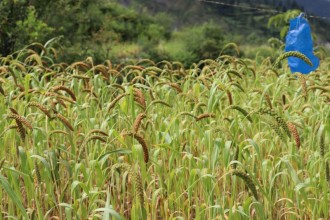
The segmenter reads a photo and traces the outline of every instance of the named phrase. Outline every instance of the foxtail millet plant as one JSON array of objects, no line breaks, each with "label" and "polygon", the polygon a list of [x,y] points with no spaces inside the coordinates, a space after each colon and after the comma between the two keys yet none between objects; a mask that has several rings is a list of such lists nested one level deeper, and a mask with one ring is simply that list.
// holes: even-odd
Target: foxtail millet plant
[{"label": "foxtail millet plant", "polygon": [[238,176],[239,177],[244,180],[245,183],[251,191],[255,199],[257,200],[259,199],[256,187],[253,181],[250,176],[246,173],[242,171],[236,170],[235,169],[232,173],[232,175]]},{"label": "foxtail millet plant", "polygon": [[293,136],[296,143],[297,148],[300,148],[300,142],[301,144],[300,137],[298,131],[296,127],[293,123],[289,122],[287,122],[287,125],[290,131]]},{"label": "foxtail millet plant", "polygon": [[286,52],[280,55],[276,60],[274,64],[274,68],[278,68],[280,64],[281,61],[289,57],[296,57],[301,59],[311,66],[313,66],[313,65],[309,58],[305,55],[297,51],[288,51],[290,52]]}]

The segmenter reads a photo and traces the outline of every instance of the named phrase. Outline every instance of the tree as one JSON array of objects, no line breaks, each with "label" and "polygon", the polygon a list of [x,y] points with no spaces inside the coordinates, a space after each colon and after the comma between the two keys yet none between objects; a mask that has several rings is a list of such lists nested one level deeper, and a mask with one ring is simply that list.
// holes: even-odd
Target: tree
[{"label": "tree", "polygon": [[13,0],[3,0],[0,4],[0,33],[1,55],[6,56],[23,47],[30,43],[35,42],[46,40],[49,36],[53,29],[48,26],[48,25],[37,18],[37,14],[35,9],[33,5],[28,1],[24,0],[17,1]]},{"label": "tree", "polygon": [[301,13],[299,10],[290,10],[284,13],[278,14],[270,18],[268,22],[268,27],[274,27],[279,30],[280,30],[280,37],[283,38],[285,37],[287,32],[289,29],[289,24],[288,26],[290,19],[291,19],[297,16]]},{"label": "tree", "polygon": [[0,2],[0,37],[1,49],[0,54],[1,52],[2,56],[6,56],[12,53],[17,39],[16,22],[20,20],[22,20],[26,17],[26,13],[24,9],[27,5],[27,1],[25,1],[4,0]]}]

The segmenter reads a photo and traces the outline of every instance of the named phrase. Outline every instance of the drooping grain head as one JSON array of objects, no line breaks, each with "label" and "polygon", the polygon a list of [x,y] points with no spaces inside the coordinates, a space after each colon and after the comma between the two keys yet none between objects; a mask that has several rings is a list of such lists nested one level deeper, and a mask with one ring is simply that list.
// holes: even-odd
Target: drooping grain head
[{"label": "drooping grain head", "polygon": [[302,89],[303,93],[303,95],[307,100],[308,92],[307,86],[306,82],[306,79],[304,75],[300,73],[296,73],[295,76],[296,74],[301,84]]},{"label": "drooping grain head", "polygon": [[261,114],[267,114],[273,117],[280,126],[285,132],[288,136],[289,137],[291,137],[291,131],[289,129],[287,124],[282,117],[281,117],[276,113],[274,109],[267,109],[261,108],[257,111]]},{"label": "drooping grain head", "polygon": [[233,175],[235,175],[239,177],[244,180],[245,183],[251,191],[256,200],[260,199],[258,197],[258,195],[257,190],[255,185],[253,181],[249,175],[242,171],[236,170],[234,170],[232,174]]},{"label": "drooping grain head", "polygon": [[59,85],[61,86],[56,86],[52,88],[52,91],[56,92],[59,91],[64,91],[68,93],[74,101],[76,101],[76,97],[73,91],[67,87],[65,86]]},{"label": "drooping grain head", "polygon": [[269,123],[269,124],[271,127],[280,138],[285,144],[285,138],[282,132],[281,131],[281,130],[277,122],[275,123]]},{"label": "drooping grain head", "polygon": [[143,187],[141,174],[140,169],[138,166],[137,169],[132,170],[133,181],[134,181],[136,197],[142,208],[143,206],[144,208],[144,191]]},{"label": "drooping grain head", "polygon": [[93,135],[89,137],[84,141],[83,147],[84,146],[87,144],[88,144],[88,142],[95,140],[99,140],[101,142],[106,143],[106,139],[100,136],[96,135]]},{"label": "drooping grain head", "polygon": [[37,102],[32,101],[28,103],[28,106],[32,106],[36,107],[40,110],[46,115],[48,116],[46,117],[52,118],[52,117],[49,111],[46,106],[43,105]]},{"label": "drooping grain head", "polygon": [[182,90],[180,86],[176,83],[168,83],[169,86],[173,88],[178,92],[176,93],[182,93]]},{"label": "drooping grain head", "polygon": [[303,54],[297,51],[288,51],[290,52],[286,52],[280,55],[277,59],[274,65],[274,68],[278,68],[280,64],[281,61],[289,57],[296,57],[301,59],[311,66],[313,66],[313,65],[309,58]]},{"label": "drooping grain head", "polygon": [[326,167],[326,179],[329,184],[330,184],[330,166],[328,160],[325,165]]},{"label": "drooping grain head", "polygon": [[297,148],[300,148],[300,137],[298,131],[296,127],[293,123],[289,122],[287,122],[287,125],[290,131],[293,136],[296,143]]},{"label": "drooping grain head", "polygon": [[38,165],[37,161],[35,159],[34,164],[35,172],[35,176],[37,181],[36,181],[39,186],[41,186],[41,180],[42,182],[41,175]]},{"label": "drooping grain head", "polygon": [[234,109],[240,112],[251,122],[253,122],[252,119],[250,115],[246,110],[241,107],[237,105],[234,105],[229,107],[230,109]]},{"label": "drooping grain head", "polygon": [[324,159],[325,153],[325,132],[324,129],[320,135],[320,139],[319,143],[320,149],[320,153],[321,157],[323,157]]},{"label": "drooping grain head", "polygon": [[215,118],[215,114],[211,113],[204,113],[196,117],[196,121],[199,121],[206,118]]},{"label": "drooping grain head", "polygon": [[133,133],[137,133],[139,129],[140,125],[142,121],[146,116],[146,114],[144,113],[140,113],[136,118],[133,125],[132,131]]},{"label": "drooping grain head", "polygon": [[121,94],[116,97],[109,105],[108,110],[109,111],[113,108],[114,108],[118,101],[127,95],[127,93],[123,93],[125,94]]},{"label": "drooping grain head", "polygon": [[137,133],[130,133],[132,132],[128,133],[127,135],[131,136],[135,139],[141,144],[143,151],[144,155],[144,159],[145,163],[148,163],[149,159],[149,156],[148,149],[145,139],[142,137],[144,136],[142,136]]},{"label": "drooping grain head", "polygon": [[59,119],[69,130],[74,131],[74,128],[73,127],[68,120],[68,119],[64,117],[64,116],[59,113],[55,113],[55,117]]},{"label": "drooping grain head", "polygon": [[93,134],[97,133],[103,135],[107,137],[109,135],[107,133],[99,129],[94,129],[90,131],[89,131],[87,135],[87,136],[91,136]]},{"label": "drooping grain head", "polygon": [[17,114],[11,113],[13,114],[10,114],[6,117],[8,118],[15,119],[17,123],[18,120],[21,124],[23,124],[24,125],[31,130],[33,129],[33,128],[29,121],[28,121],[23,117]]},{"label": "drooping grain head", "polygon": [[141,105],[141,106],[145,111],[146,107],[146,101],[144,96],[141,90],[140,89],[134,88],[134,100]]}]

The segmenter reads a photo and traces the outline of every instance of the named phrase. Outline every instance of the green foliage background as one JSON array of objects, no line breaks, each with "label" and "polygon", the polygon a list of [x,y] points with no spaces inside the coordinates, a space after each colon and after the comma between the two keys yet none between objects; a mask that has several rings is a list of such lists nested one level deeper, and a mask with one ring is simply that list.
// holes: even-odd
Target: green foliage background
[{"label": "green foliage background", "polygon": [[[98,64],[107,58],[115,62],[122,62],[147,58],[157,61],[165,60],[174,60],[182,62],[187,66],[202,59],[211,58],[217,58],[224,45],[230,42],[234,42],[245,48],[239,56],[247,55],[254,59],[253,51],[247,49],[262,45],[267,45],[267,40],[271,37],[285,36],[290,15],[285,17],[281,14],[273,17],[269,24],[266,23],[272,14],[250,10],[203,3],[196,0],[165,1],[129,0],[99,0],[95,1],[81,0],[58,0],[54,1],[38,0],[3,0],[0,4],[0,55],[6,56],[34,42],[46,43],[50,38],[53,45],[59,52],[57,55],[58,61],[69,62],[86,59],[90,55]],[[263,0],[253,1],[236,1],[225,0],[221,2],[247,6],[255,4],[269,9],[275,5],[277,10],[284,11],[291,8],[299,9],[298,5],[291,1],[281,1],[275,2]],[[323,28],[327,25],[321,25],[318,29],[323,37],[327,31]],[[234,52],[227,49],[226,53],[233,54]],[[295,11],[291,15],[299,14],[299,11]]]}]

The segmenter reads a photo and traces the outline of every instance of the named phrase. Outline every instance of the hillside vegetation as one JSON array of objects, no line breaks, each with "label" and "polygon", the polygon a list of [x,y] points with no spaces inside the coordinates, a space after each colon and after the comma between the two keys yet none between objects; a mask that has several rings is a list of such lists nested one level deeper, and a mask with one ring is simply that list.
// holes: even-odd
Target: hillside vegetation
[{"label": "hillside vegetation", "polygon": [[[253,47],[257,46],[268,47],[267,40],[272,37],[279,38],[281,28],[288,25],[288,19],[281,23],[281,27],[268,26],[268,19],[277,14],[266,12],[218,5],[189,0],[169,1],[114,1],[102,0],[96,1],[80,0],[76,1],[68,0],[57,1],[23,0],[19,1],[3,0],[0,4],[0,54],[6,56],[34,42],[40,42],[44,44],[52,38],[52,46],[56,49],[59,60],[69,63],[92,56],[96,63],[102,63],[106,58],[118,63],[127,61],[148,58],[155,61],[168,60],[183,62],[187,66],[202,59],[211,58],[217,58],[224,45],[230,42],[234,42],[244,48],[239,55],[254,59],[255,53]],[[221,1],[246,6],[256,6],[267,9],[276,9],[283,12],[289,9],[298,9],[297,5],[290,1],[282,1],[278,2],[257,0],[259,1]],[[312,19],[311,22],[319,41],[328,36],[328,26],[316,23],[323,21]],[[235,51],[226,51],[231,56]]]}]

